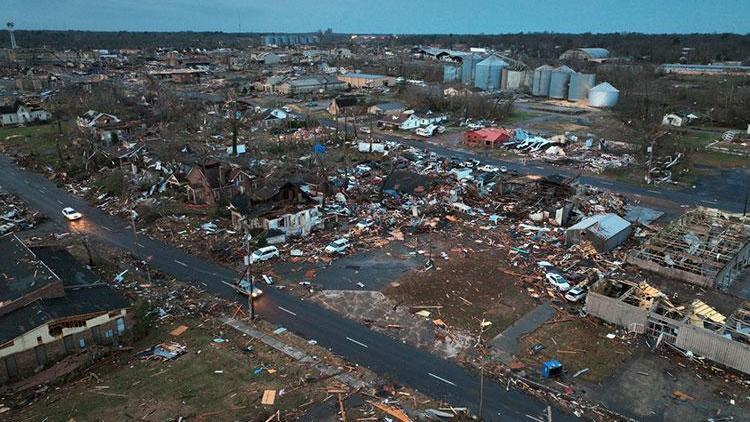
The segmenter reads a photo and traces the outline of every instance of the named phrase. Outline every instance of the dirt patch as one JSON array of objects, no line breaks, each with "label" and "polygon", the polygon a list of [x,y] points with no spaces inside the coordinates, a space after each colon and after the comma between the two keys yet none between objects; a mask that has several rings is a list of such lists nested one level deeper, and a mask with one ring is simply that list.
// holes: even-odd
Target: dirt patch
[{"label": "dirt patch", "polygon": [[[613,339],[607,338],[607,334],[616,332],[607,327],[584,318],[558,314],[555,318],[525,337],[520,342],[521,346],[518,358],[535,372],[540,367],[542,362],[552,359],[556,359],[562,363],[569,377],[578,371],[588,367],[588,371],[580,375],[581,380],[600,382],[609,377],[624,362],[633,354],[632,338],[624,339],[619,336]],[[530,356],[529,349],[539,342],[546,347],[534,356]]]},{"label": "dirt patch", "polygon": [[[435,267],[428,271],[413,271],[403,277],[386,290],[385,294],[399,304],[410,306],[416,311],[423,307],[432,313],[431,317],[442,319],[448,326],[463,329],[473,333],[478,333],[482,318],[493,323],[485,331],[486,338],[492,338],[535,306],[534,301],[526,294],[525,289],[517,278],[504,272],[500,264],[508,259],[507,252],[498,248],[465,253],[462,249],[453,248],[448,255],[450,260],[444,260],[439,256],[435,258]],[[431,306],[440,306],[436,308],[427,308]]]}]

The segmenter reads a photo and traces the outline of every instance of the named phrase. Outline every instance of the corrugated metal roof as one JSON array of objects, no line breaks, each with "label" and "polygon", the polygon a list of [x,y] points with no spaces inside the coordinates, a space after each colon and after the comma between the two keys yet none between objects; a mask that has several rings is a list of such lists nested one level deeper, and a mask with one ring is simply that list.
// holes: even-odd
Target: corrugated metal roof
[{"label": "corrugated metal roof", "polygon": [[582,51],[588,55],[592,58],[598,59],[605,58],[609,57],[610,54],[608,50],[603,48],[579,48],[578,50]]},{"label": "corrugated metal roof", "polygon": [[630,223],[617,215],[612,213],[607,214],[600,214],[588,217],[576,224],[570,227],[568,230],[585,230],[589,229],[594,233],[603,238],[607,239],[614,236],[630,226]]},{"label": "corrugated metal roof", "polygon": [[607,82],[603,82],[590,89],[590,91],[615,92],[619,92],[620,91]]}]

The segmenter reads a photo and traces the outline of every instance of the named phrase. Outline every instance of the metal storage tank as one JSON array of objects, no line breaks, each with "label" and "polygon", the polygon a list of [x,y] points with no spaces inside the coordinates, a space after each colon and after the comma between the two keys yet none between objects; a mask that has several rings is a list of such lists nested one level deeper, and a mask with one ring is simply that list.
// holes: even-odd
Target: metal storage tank
[{"label": "metal storage tank", "polygon": [[498,57],[493,55],[480,62],[476,66],[474,86],[487,91],[496,90],[500,89],[501,81],[501,70],[509,65],[507,63]]},{"label": "metal storage tank", "polygon": [[462,68],[458,66],[451,64],[445,64],[443,70],[443,82],[447,83],[449,82],[453,82],[457,81],[461,79]]},{"label": "metal storage tank", "polygon": [[527,79],[528,79],[528,71],[509,70],[507,74],[507,89],[519,89],[528,85]]},{"label": "metal storage tank", "polygon": [[606,81],[590,89],[588,95],[588,100],[590,105],[596,107],[613,107],[617,102],[619,98],[619,91]]},{"label": "metal storage tank", "polygon": [[551,76],[551,72],[555,69],[551,66],[547,65],[544,65],[539,67],[534,71],[532,79],[532,95],[537,96],[541,96],[545,97],[549,95],[549,88]]},{"label": "metal storage tank", "polygon": [[576,73],[576,72],[567,66],[563,65],[551,72],[550,84],[549,87],[549,98],[562,99],[568,98],[567,97],[570,79],[572,75]]},{"label": "metal storage tank", "polygon": [[573,101],[577,101],[586,99],[589,91],[595,84],[596,76],[593,74],[576,73],[576,74],[571,75],[568,96],[568,100]]},{"label": "metal storage tank", "polygon": [[481,61],[481,57],[476,55],[471,54],[463,57],[461,72],[461,81],[465,84],[469,84],[473,83],[474,79],[476,64]]}]

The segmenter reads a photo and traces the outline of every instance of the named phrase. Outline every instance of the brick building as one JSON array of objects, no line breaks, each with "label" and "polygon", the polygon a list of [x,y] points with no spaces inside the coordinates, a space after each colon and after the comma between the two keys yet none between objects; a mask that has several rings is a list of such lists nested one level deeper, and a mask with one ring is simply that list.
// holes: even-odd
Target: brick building
[{"label": "brick building", "polygon": [[0,237],[0,273],[7,275],[0,280],[0,383],[4,384],[22,379],[48,367],[66,356],[73,354],[88,354],[93,360],[105,347],[120,344],[123,336],[132,326],[132,315],[128,309],[128,303],[111,287],[101,282],[95,274],[82,265],[66,250],[46,247],[32,250],[13,234]]}]

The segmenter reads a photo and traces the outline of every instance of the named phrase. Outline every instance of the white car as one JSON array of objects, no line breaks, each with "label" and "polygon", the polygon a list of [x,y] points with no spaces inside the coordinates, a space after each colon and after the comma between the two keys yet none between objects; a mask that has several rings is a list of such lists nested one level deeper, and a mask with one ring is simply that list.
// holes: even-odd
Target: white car
[{"label": "white car", "polygon": [[501,166],[500,168],[500,172],[503,173],[507,173],[508,169],[506,166]]},{"label": "white car", "polygon": [[374,220],[367,218],[369,219],[364,219],[359,221],[356,225],[356,228],[360,230],[364,230],[368,229],[374,225],[375,224]]},{"label": "white car", "polygon": [[555,273],[546,273],[546,280],[555,287],[558,291],[563,292],[570,290],[571,286],[565,278],[559,274]]},{"label": "white car", "polygon": [[63,216],[70,221],[73,221],[81,219],[83,217],[82,214],[77,211],[71,207],[67,207],[62,210],[62,212]]},{"label": "white car", "polygon": [[337,253],[343,254],[347,250],[350,245],[348,239],[344,238],[340,238],[332,242],[326,246],[325,251],[330,254]]},{"label": "white car", "polygon": [[371,133],[371,129],[367,127],[363,127],[359,128],[360,132],[367,134],[369,134]]},{"label": "white car", "polygon": [[243,278],[237,285],[240,290],[245,294],[249,293],[252,286],[252,292],[251,294],[252,298],[256,298],[262,295],[263,291],[254,285],[249,282],[246,278]]},{"label": "white car", "polygon": [[565,295],[565,299],[566,299],[571,302],[577,302],[585,297],[587,293],[585,289],[581,287],[574,287],[568,291]]},{"label": "white car", "polygon": [[279,250],[274,246],[268,246],[255,250],[250,256],[250,263],[258,262],[261,261],[265,261],[279,256]]},{"label": "white car", "polygon": [[482,166],[477,168],[477,170],[484,172],[491,173],[495,173],[501,170],[498,167],[490,165],[484,165]]}]

